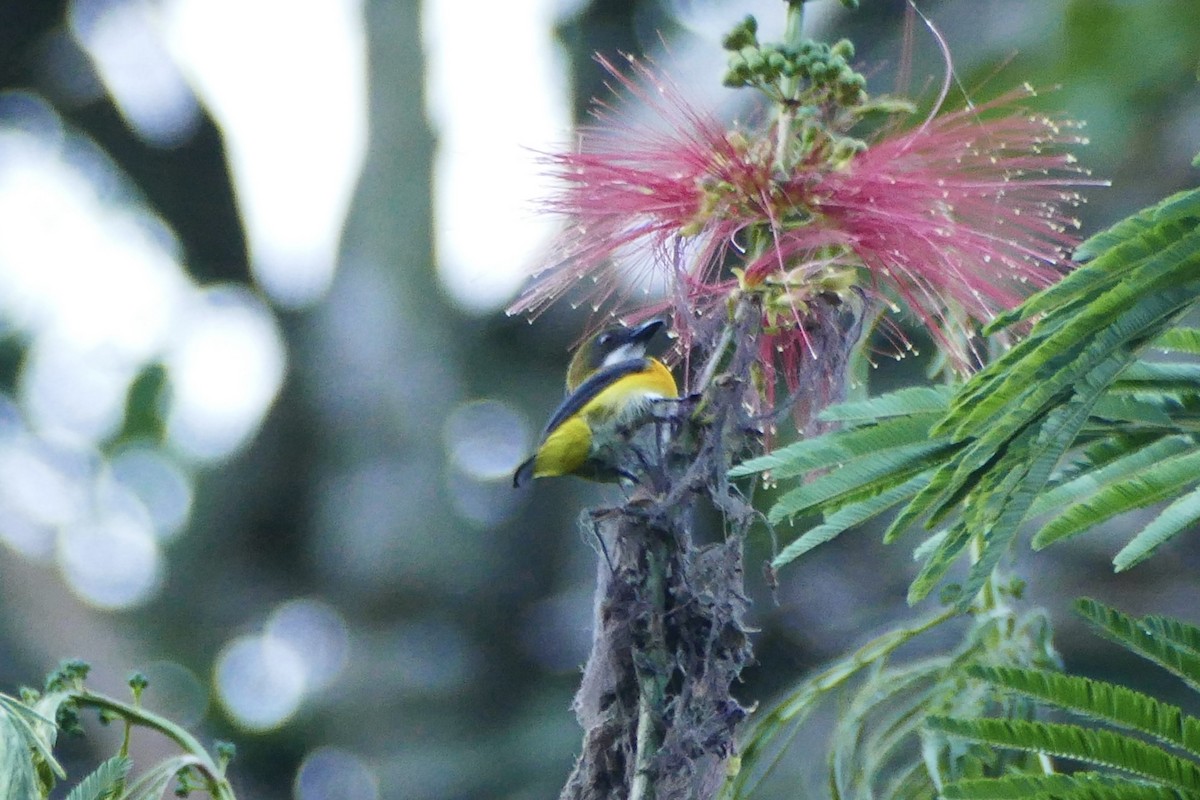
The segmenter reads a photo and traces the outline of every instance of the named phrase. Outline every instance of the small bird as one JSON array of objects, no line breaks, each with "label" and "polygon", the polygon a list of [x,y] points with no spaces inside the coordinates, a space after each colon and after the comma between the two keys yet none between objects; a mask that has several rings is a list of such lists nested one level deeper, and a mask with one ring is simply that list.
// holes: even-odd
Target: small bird
[{"label": "small bird", "polygon": [[514,474],[513,485],[520,488],[534,478],[572,474],[595,480],[614,480],[628,475],[617,462],[629,429],[645,419],[654,400],[678,398],[678,390],[670,370],[656,358],[644,356],[648,342],[665,324],[664,319],[656,318],[631,327],[619,326],[604,330],[580,346],[569,364],[566,379],[567,396],[552,415],[544,430],[536,453],[518,467]]}]

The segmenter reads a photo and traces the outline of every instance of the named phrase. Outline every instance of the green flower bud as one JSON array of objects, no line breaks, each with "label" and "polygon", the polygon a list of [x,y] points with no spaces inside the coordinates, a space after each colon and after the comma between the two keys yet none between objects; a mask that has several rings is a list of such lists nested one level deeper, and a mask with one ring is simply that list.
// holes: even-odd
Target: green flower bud
[{"label": "green flower bud", "polygon": [[729,32],[722,40],[723,49],[734,51],[757,44],[756,38],[757,22],[753,16],[748,15]]},{"label": "green flower bud", "polygon": [[743,48],[740,52],[745,59],[747,65],[752,73],[757,73],[765,67],[766,62],[759,48],[748,46]]}]

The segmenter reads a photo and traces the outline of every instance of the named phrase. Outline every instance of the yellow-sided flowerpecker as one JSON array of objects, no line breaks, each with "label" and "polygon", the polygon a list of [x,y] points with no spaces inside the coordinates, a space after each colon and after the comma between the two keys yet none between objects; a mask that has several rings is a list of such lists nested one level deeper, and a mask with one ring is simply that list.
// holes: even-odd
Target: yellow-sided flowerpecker
[{"label": "yellow-sided flowerpecker", "polygon": [[655,400],[678,398],[678,390],[671,372],[660,360],[644,355],[648,342],[666,323],[656,318],[632,327],[619,326],[604,330],[581,345],[571,360],[566,377],[567,395],[546,425],[536,453],[518,467],[514,474],[513,486],[520,487],[535,478],[572,474],[595,480],[613,480],[627,474],[618,463],[630,431],[647,419]]}]

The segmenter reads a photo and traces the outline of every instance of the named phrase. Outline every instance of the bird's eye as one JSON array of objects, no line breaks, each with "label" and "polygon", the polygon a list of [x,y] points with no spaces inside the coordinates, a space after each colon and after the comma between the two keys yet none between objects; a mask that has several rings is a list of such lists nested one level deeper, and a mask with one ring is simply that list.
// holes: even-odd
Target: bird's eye
[{"label": "bird's eye", "polygon": [[601,345],[606,345],[611,342],[613,337],[611,333],[606,332],[600,335],[597,340],[597,343]]}]

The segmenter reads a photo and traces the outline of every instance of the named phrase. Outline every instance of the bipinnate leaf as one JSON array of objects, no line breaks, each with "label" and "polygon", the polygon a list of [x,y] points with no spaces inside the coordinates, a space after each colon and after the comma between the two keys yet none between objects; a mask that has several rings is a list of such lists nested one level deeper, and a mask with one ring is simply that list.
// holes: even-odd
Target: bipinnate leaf
[{"label": "bipinnate leaf", "polygon": [[1051,705],[1100,721],[1148,735],[1200,757],[1200,719],[1186,714],[1180,707],[1160,701],[1150,696],[1119,685],[1056,672],[999,666],[972,665],[966,669],[970,676]]},{"label": "bipinnate leaf", "polygon": [[1078,772],[1073,774],[1029,775],[1020,774],[992,779],[964,780],[949,784],[941,791],[941,797],[947,800],[1181,800],[1181,792],[1166,787],[1095,772]]},{"label": "bipinnate leaf", "polygon": [[1119,572],[1126,570],[1140,563],[1150,556],[1160,546],[1184,530],[1193,526],[1200,518],[1200,490],[1195,489],[1188,494],[1174,501],[1143,529],[1115,556],[1113,561],[1115,570]]},{"label": "bipinnate leaf", "polygon": [[106,800],[115,788],[122,784],[128,776],[131,766],[129,759],[121,756],[115,756],[103,762],[91,773],[72,789],[65,800]]},{"label": "bipinnate leaf", "polygon": [[1082,598],[1075,603],[1076,611],[1098,630],[1101,634],[1180,677],[1196,691],[1200,691],[1200,654],[1192,646],[1194,639],[1179,639],[1172,635],[1176,630],[1187,630],[1189,626],[1167,627],[1161,625],[1162,618],[1154,617],[1139,620],[1089,598]]},{"label": "bipinnate leaf", "polygon": [[1150,505],[1175,494],[1183,487],[1200,481],[1200,448],[1151,463],[1114,481],[1097,492],[1091,497],[1068,508],[1064,513],[1047,523],[1034,537],[1032,543],[1036,550],[1064,538],[1076,535],[1119,514]]},{"label": "bipinnate leaf", "polygon": [[33,748],[28,735],[28,728],[20,724],[7,709],[0,707],[0,796],[8,800],[40,800],[44,797],[40,789],[35,766],[32,760]]},{"label": "bipinnate leaf", "polygon": [[200,766],[201,762],[197,757],[185,754],[172,757],[159,762],[138,776],[126,789],[118,800],[161,800],[165,792],[172,787],[180,773],[192,767]]},{"label": "bipinnate leaf", "polygon": [[928,719],[928,727],[946,734],[998,747],[1040,753],[1119,770],[1176,789],[1192,793],[1200,792],[1200,765],[1136,738],[1101,729],[1090,729],[1075,725],[989,718],[960,719],[935,716]]}]

